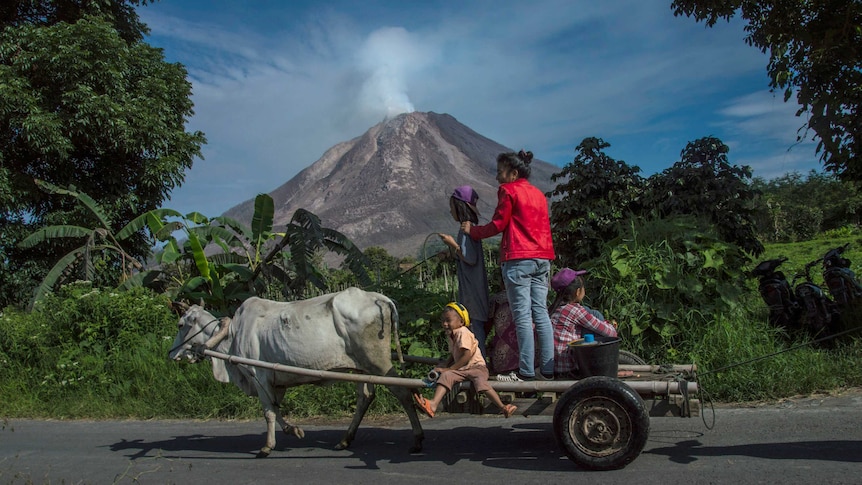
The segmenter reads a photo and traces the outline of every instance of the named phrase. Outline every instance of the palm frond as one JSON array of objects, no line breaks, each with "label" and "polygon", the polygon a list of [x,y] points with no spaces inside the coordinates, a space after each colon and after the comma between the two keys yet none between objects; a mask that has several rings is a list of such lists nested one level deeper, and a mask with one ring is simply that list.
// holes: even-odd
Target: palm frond
[{"label": "palm frond", "polygon": [[371,285],[372,281],[367,269],[372,264],[364,253],[345,235],[333,229],[325,228],[323,231],[326,236],[324,240],[324,244],[328,250],[340,255],[345,256],[345,263],[350,270],[357,278],[361,286]]},{"label": "palm frond", "polygon": [[208,261],[202,245],[195,232],[190,231],[188,241],[196,266],[201,276],[208,281],[212,280],[210,272],[209,262]]},{"label": "palm frond", "polygon": [[89,237],[93,231],[92,229],[79,226],[65,225],[59,225],[42,228],[37,230],[19,243],[19,247],[24,248],[30,248],[47,240],[57,238],[70,238]]},{"label": "palm frond", "polygon": [[251,230],[240,222],[235,219],[229,217],[223,216],[213,217],[210,221],[213,222],[217,222],[223,226],[225,226],[236,232],[237,234],[249,239],[251,238]]},{"label": "palm frond", "polygon": [[185,215],[185,219],[195,224],[208,224],[209,220],[206,216],[196,211],[194,211]]},{"label": "palm frond", "polygon": [[255,208],[252,221],[252,245],[256,248],[261,248],[264,243],[269,239],[273,226],[274,210],[274,202],[271,196],[267,194],[259,194],[255,200]]},{"label": "palm frond", "polygon": [[111,223],[105,212],[97,202],[85,193],[76,191],[71,189],[64,189],[43,180],[35,179],[36,185],[50,193],[72,196],[78,200],[94,214],[104,228],[111,230]]},{"label": "palm frond", "polygon": [[118,240],[123,240],[135,233],[146,227],[147,227],[155,238],[157,233],[166,225],[165,217],[176,217],[181,218],[183,214],[171,209],[156,209],[145,213],[135,218],[131,221],[118,232],[116,236]]},{"label": "palm frond", "polygon": [[66,270],[73,267],[86,249],[86,246],[82,246],[69,252],[54,265],[37,288],[30,305],[31,307],[45,296],[49,292],[50,292],[57,283],[59,279]]}]

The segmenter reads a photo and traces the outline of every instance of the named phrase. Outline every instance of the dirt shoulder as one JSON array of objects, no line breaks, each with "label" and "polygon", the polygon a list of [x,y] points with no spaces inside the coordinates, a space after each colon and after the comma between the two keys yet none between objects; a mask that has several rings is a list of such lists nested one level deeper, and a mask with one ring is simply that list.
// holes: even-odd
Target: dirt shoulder
[{"label": "dirt shoulder", "polygon": [[808,394],[802,394],[776,399],[739,402],[718,402],[714,403],[716,408],[754,408],[775,406],[790,403],[802,403],[808,401],[821,401],[828,398],[849,397],[862,396],[862,387],[848,387],[825,391],[819,391]]}]

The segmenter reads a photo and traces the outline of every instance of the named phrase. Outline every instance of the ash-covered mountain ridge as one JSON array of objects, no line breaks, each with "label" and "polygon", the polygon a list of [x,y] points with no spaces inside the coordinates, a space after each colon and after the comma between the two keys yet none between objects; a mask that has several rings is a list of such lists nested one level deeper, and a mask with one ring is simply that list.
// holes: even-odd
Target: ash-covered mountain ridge
[{"label": "ash-covered mountain ridge", "polygon": [[[384,247],[390,255],[421,257],[424,243],[429,234],[441,232],[456,234],[459,227],[449,213],[448,199],[455,187],[466,184],[472,185],[479,195],[480,224],[490,220],[497,200],[496,159],[498,153],[516,151],[479,134],[449,115],[430,112],[413,112],[396,116],[372,127],[362,135],[329,148],[319,159],[270,193],[275,203],[274,227],[287,224],[296,210],[302,208],[316,214],[324,226],[341,232],[362,249],[374,246]],[[530,181],[545,193],[552,189],[551,174],[561,171],[559,167],[534,159]],[[251,198],[227,211],[225,215],[241,221],[251,221],[255,200]]]}]

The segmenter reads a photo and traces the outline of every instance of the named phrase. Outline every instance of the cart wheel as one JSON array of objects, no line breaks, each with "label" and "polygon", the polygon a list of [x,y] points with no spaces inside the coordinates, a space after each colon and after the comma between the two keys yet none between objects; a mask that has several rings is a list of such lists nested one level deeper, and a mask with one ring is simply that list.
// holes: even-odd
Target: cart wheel
[{"label": "cart wheel", "polygon": [[553,429],[557,441],[571,460],[581,467],[593,470],[605,470],[621,468],[634,460],[642,451],[648,438],[650,421],[643,400],[635,391],[618,379],[602,376],[593,376],[579,381],[566,391],[560,398],[554,410]]},{"label": "cart wheel", "polygon": [[628,365],[646,365],[646,361],[640,357],[633,353],[623,350],[619,350],[619,356],[618,360],[619,364]]}]

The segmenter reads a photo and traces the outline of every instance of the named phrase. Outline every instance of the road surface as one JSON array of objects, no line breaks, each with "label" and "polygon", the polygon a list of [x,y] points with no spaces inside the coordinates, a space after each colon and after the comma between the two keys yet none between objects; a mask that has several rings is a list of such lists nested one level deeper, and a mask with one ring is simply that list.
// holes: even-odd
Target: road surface
[{"label": "road surface", "polygon": [[[702,418],[652,418],[648,443],[640,456],[625,469],[606,472],[582,471],[566,458],[554,441],[550,416],[511,417],[440,414],[433,419],[423,418],[426,437],[423,453],[411,455],[406,451],[413,438],[405,418],[367,419],[349,450],[333,450],[347,424],[298,422],[307,432],[303,440],[277,433],[278,443],[270,458],[255,458],[264,440],[264,421],[79,421],[5,420],[0,423],[0,484],[204,484],[356,484],[469,483],[544,484],[599,480],[604,484],[778,483],[801,484],[862,483],[862,390],[852,390],[839,395],[803,397],[768,404],[715,408],[713,429],[708,429]],[[706,409],[707,425],[714,416]]]}]

